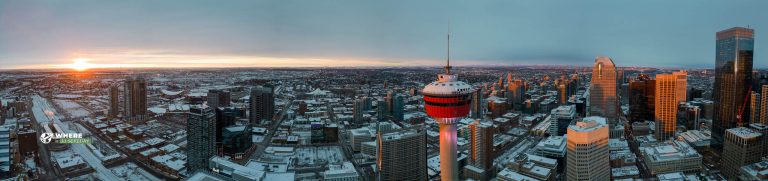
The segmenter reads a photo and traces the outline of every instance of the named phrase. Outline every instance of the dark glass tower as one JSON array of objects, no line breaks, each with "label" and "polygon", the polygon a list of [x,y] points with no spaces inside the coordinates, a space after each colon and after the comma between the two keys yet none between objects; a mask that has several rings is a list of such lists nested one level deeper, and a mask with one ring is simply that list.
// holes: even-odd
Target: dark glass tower
[{"label": "dark glass tower", "polygon": [[629,120],[630,122],[645,121],[645,120],[652,121],[656,119],[654,117],[655,113],[654,99],[655,93],[655,80],[651,79],[649,75],[645,74],[641,74],[635,79],[630,81],[629,86],[629,110],[630,108]]},{"label": "dark glass tower", "polygon": [[[744,102],[748,101],[749,88],[752,83],[754,37],[754,29],[739,27],[735,27],[721,31],[716,33],[716,59],[715,70],[716,72],[713,96],[714,102],[714,113],[712,133],[712,137],[717,144],[723,143],[723,136],[726,129],[737,127],[737,115]],[[744,107],[741,123],[749,123],[749,109]]]}]

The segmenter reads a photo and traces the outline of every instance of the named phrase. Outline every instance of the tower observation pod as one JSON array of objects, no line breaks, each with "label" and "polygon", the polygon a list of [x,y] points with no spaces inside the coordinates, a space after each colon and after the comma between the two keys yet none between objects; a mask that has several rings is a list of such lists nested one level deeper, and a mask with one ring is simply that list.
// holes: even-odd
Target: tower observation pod
[{"label": "tower observation pod", "polygon": [[[439,125],[440,155],[440,162],[441,180],[446,181],[455,181],[459,180],[458,175],[457,148],[457,141],[456,124],[463,118],[469,114],[471,98],[471,94],[474,90],[471,85],[458,80],[457,75],[450,74],[450,58],[448,58],[444,74],[438,74],[437,80],[425,86],[421,93],[424,95],[425,107],[426,111],[429,116],[434,118]],[[448,42],[450,42],[450,34],[448,35]],[[449,48],[451,43],[448,43]]]}]

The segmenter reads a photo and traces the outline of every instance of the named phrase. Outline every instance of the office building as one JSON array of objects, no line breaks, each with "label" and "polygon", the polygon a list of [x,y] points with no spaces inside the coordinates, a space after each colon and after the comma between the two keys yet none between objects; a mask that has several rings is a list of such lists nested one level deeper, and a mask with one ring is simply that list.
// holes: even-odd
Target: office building
[{"label": "office building", "polygon": [[377,120],[380,121],[385,121],[387,117],[388,114],[387,109],[387,102],[383,100],[378,100],[377,103]]},{"label": "office building", "polygon": [[237,160],[242,159],[250,155],[245,155],[246,151],[252,146],[252,127],[249,125],[233,125],[224,128],[222,134],[222,149],[224,154],[232,158]]},{"label": "office building", "polygon": [[187,122],[187,155],[188,171],[190,173],[208,168],[209,159],[216,154],[215,141],[216,132],[215,115],[212,109],[208,107],[193,106],[190,109]]},{"label": "office building", "polygon": [[671,74],[660,74],[656,75],[656,87],[654,99],[655,99],[655,118],[656,124],[655,135],[658,140],[666,140],[675,136],[678,108],[678,103],[686,101],[686,95],[687,73],[683,71],[675,72]]},{"label": "office building", "polygon": [[398,121],[404,121],[405,103],[405,96],[399,94],[393,97],[392,113],[392,116],[393,120]]},{"label": "office building", "polygon": [[745,165],[761,161],[763,150],[763,142],[764,136],[762,133],[746,127],[737,127],[735,128],[727,129],[724,136],[723,153],[728,153],[722,155],[721,172],[729,178],[733,179],[737,178],[741,167]]},{"label": "office building", "polygon": [[231,99],[231,95],[229,91],[219,90],[209,90],[207,94],[207,104],[208,106],[213,108],[222,107],[226,107],[230,105]]},{"label": "office building", "polygon": [[426,132],[420,128],[412,129],[378,135],[377,159],[376,164],[378,172],[377,174],[378,180],[427,180],[427,172],[426,137]]},{"label": "office building", "polygon": [[[736,27],[721,31],[716,33],[716,48],[715,79],[713,93],[714,106],[712,132],[713,141],[717,144],[723,143],[725,130],[736,127],[738,122],[736,114],[740,112],[739,109],[744,105],[745,97],[749,95],[749,88],[752,83],[754,36],[754,29],[739,27]],[[749,123],[746,117],[741,123]],[[748,116],[748,113],[743,116]]]},{"label": "office building", "polygon": [[[216,141],[217,145],[221,145],[222,141],[222,136],[223,130],[226,126],[227,127],[231,126],[235,124],[238,116],[237,115],[237,110],[232,107],[220,107],[216,108],[211,108],[215,111],[216,133]],[[216,146],[219,147],[221,146]]]},{"label": "office building", "polygon": [[512,82],[508,83],[507,90],[510,94],[511,96],[512,108],[516,110],[522,110],[522,105],[525,100],[525,83],[522,79],[517,79]]},{"label": "office building", "polygon": [[583,118],[583,119],[568,127],[567,134],[566,175],[567,180],[609,180],[611,176],[611,172],[609,160],[609,129],[606,118],[595,116]]},{"label": "office building", "polygon": [[250,94],[250,122],[254,125],[258,125],[266,121],[271,121],[274,115],[275,109],[275,102],[274,91],[272,87],[266,86],[253,87]]},{"label": "office building", "polygon": [[536,180],[549,181],[554,181],[556,178],[556,172],[558,164],[557,160],[529,154],[521,153],[516,156],[512,160],[508,162],[506,166],[513,171],[525,176],[533,178]]},{"label": "office building", "polygon": [[564,105],[551,110],[550,114],[551,118],[550,117],[551,122],[548,130],[550,135],[559,136],[564,135],[567,131],[567,129],[571,122],[577,117],[575,105]]},{"label": "office building", "polygon": [[618,120],[619,112],[619,104],[617,94],[618,93],[617,86],[617,76],[616,67],[613,61],[607,57],[597,57],[592,72],[592,76],[589,93],[590,95],[589,103],[590,107],[589,116],[600,116],[605,118],[611,124]]},{"label": "office building", "polygon": [[646,74],[639,74],[638,77],[630,81],[629,86],[629,114],[628,118],[630,122],[646,121],[650,121],[655,120],[655,109],[654,105],[655,97],[656,81],[650,78],[650,76]]},{"label": "office building", "polygon": [[675,140],[673,141],[661,142],[647,146],[639,147],[639,149],[643,156],[646,167],[648,168],[649,174],[654,175],[677,172],[690,173],[696,173],[703,170],[702,159],[702,155],[697,152],[694,148],[684,141]]},{"label": "office building", "polygon": [[761,123],[760,120],[760,116],[765,113],[760,113],[761,105],[761,94],[757,91],[752,91],[750,95],[750,100],[749,107],[750,109],[749,120],[751,120],[751,123]]},{"label": "office building", "polygon": [[738,179],[739,180],[768,180],[768,160],[764,159],[760,162],[746,165],[741,167],[740,172]]},{"label": "office building", "polygon": [[139,121],[147,119],[147,85],[145,79],[140,77],[135,78],[129,78],[125,80],[124,85],[124,95],[123,118],[130,121]]},{"label": "office building", "polygon": [[109,104],[108,117],[111,118],[115,118],[118,116],[119,112],[119,85],[117,84],[113,84],[108,87]]}]

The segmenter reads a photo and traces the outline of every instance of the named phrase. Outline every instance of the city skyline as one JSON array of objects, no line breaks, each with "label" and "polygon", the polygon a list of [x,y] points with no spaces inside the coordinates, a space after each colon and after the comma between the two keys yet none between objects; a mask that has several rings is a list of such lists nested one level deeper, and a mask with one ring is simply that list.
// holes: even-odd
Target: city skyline
[{"label": "city skyline", "polygon": [[149,3],[144,1],[106,2],[92,0],[54,1],[8,1],[0,3],[0,180],[109,180],[266,181],[314,180],[335,181],[443,180],[511,181],[524,180],[768,180],[768,82],[768,62],[762,61],[761,31],[768,27],[749,24],[768,14],[766,2],[721,2],[704,4],[691,1],[604,2],[595,0],[544,2],[486,1],[478,3],[454,1],[383,2],[361,1],[255,1],[193,2],[172,0]]},{"label": "city skyline", "polygon": [[[768,29],[758,18],[768,15],[759,9],[761,1],[750,1],[754,6],[725,2],[701,3],[680,2],[621,3],[592,1],[582,2],[491,2],[483,4],[451,2],[443,3],[422,2],[409,4],[394,2],[303,2],[234,2],[223,4],[164,2],[160,3],[96,2],[89,1],[45,2],[5,1],[0,10],[0,38],[6,41],[0,42],[0,69],[41,69],[60,68],[84,70],[90,68],[121,68],[281,67],[428,66],[440,64],[446,55],[439,53],[445,42],[443,37],[449,28],[454,36],[454,59],[461,60],[458,66],[512,65],[565,65],[588,66],[594,57],[604,55],[617,60],[620,67],[637,66],[713,68],[715,48],[712,44],[712,32],[735,26],[749,27],[757,30]],[[768,64],[759,52],[755,57],[755,68],[765,68]],[[758,44],[755,51],[767,51]]]}]

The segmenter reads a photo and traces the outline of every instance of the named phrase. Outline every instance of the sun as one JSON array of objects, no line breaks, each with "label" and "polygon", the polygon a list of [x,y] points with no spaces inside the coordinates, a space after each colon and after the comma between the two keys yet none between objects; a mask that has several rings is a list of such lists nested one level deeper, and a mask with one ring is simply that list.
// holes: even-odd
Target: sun
[{"label": "sun", "polygon": [[77,71],[79,71],[81,72],[89,69],[93,67],[93,65],[89,63],[88,64],[89,59],[81,58],[75,58],[77,59],[73,59],[73,63],[69,65],[69,67]]}]

